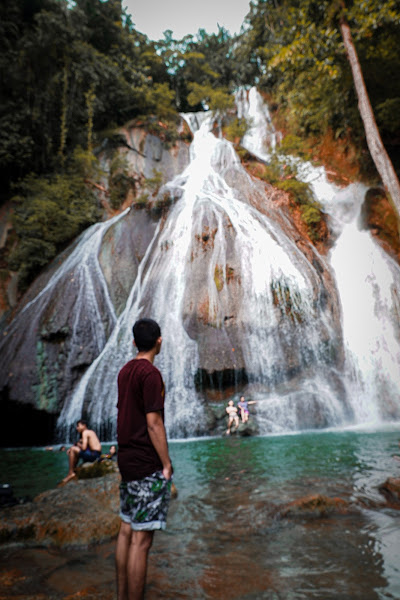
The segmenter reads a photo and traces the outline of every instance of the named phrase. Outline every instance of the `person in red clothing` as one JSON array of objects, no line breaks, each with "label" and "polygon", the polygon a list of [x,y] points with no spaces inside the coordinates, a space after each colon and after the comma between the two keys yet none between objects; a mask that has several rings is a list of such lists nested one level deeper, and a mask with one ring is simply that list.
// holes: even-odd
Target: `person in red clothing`
[{"label": "person in red clothing", "polygon": [[120,508],[121,524],[116,547],[116,563],[118,600],[139,600],[143,598],[146,578],[148,554],[153,540],[154,530],[166,528],[166,518],[171,494],[172,468],[164,423],[164,385],[160,371],[153,364],[154,358],[160,351],[162,343],[161,331],[159,325],[151,319],[144,318],[136,322],[133,327],[134,343],[138,350],[137,356],[122,368],[118,376],[118,409],[117,426],[118,448],[118,464],[121,475],[120,496]]}]

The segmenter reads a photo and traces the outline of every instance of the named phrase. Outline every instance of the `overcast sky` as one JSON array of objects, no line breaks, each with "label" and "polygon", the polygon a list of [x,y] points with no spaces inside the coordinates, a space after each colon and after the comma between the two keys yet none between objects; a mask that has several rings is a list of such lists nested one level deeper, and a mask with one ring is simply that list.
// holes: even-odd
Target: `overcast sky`
[{"label": "overcast sky", "polygon": [[185,34],[196,34],[199,28],[205,28],[209,34],[217,31],[217,24],[226,28],[233,34],[238,32],[249,9],[250,0],[123,0],[123,4],[131,15],[136,29],[145,34],[151,39],[156,40],[162,38],[165,30],[172,29],[174,39],[181,39]]}]

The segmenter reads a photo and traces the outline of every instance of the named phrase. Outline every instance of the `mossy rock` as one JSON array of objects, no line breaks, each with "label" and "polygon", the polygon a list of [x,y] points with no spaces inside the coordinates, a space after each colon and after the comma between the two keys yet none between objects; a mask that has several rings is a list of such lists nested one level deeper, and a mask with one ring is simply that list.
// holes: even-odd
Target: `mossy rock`
[{"label": "mossy rock", "polygon": [[104,460],[100,462],[90,463],[85,463],[81,466],[76,469],[75,472],[78,479],[89,479],[93,478],[102,477],[111,473],[119,471],[116,462],[109,460]]},{"label": "mossy rock", "polygon": [[238,434],[243,437],[257,435],[258,431],[257,424],[253,421],[251,420],[245,423],[241,422],[238,428]]},{"label": "mossy rock", "polygon": [[209,407],[215,417],[215,419],[219,421],[220,420],[226,418],[227,418],[226,408],[225,404],[223,405],[218,404],[216,405],[209,404]]}]

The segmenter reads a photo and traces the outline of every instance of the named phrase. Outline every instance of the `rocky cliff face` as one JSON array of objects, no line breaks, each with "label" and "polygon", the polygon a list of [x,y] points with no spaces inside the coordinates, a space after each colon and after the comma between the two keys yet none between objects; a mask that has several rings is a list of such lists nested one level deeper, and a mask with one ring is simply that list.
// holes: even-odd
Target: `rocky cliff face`
[{"label": "rocky cliff face", "polygon": [[[103,437],[115,435],[116,374],[132,353],[130,327],[138,316],[153,316],[163,325],[164,349],[159,362],[169,391],[169,435],[193,435],[220,431],[213,401],[228,388],[229,394],[271,394],[267,407],[260,401],[256,408],[258,425],[263,432],[340,424],[352,416],[342,377],[344,359],[340,306],[334,275],[327,260],[294,219],[287,196],[246,171],[230,144],[200,125],[204,115],[199,117],[197,142],[191,146],[181,141],[167,150],[161,140],[138,129],[126,131],[130,169],[142,187],[157,172],[160,183],[156,191],[150,189],[146,203],[135,200],[124,211],[89,229],[42,274],[23,298],[13,319],[2,328],[0,390],[3,405],[11,409],[14,421],[26,421],[27,412],[37,428],[36,442],[44,442],[54,434],[55,419],[65,426],[64,435],[76,418],[87,415]],[[2,437],[6,444],[27,443],[27,426],[18,437],[5,426]]]},{"label": "rocky cliff face", "polygon": [[[117,316],[124,306],[137,273],[138,267],[163,216],[163,211],[152,202],[145,206],[134,206],[123,214],[96,225],[81,236],[42,273],[28,290],[11,316],[3,320],[1,346],[2,365],[0,373],[0,381],[2,410],[7,409],[15,424],[20,423],[18,435],[6,425],[2,432],[3,443],[13,445],[48,441],[53,437],[56,417],[60,412],[63,402],[102,349],[114,326]],[[172,178],[188,164],[188,145],[180,141],[171,149],[165,149],[159,138],[138,129],[125,132],[129,144],[135,148],[141,148],[141,152],[131,151],[127,154],[131,171],[141,180],[151,176],[156,168],[164,181]],[[80,252],[79,247],[88,237],[92,251],[89,255]]]}]

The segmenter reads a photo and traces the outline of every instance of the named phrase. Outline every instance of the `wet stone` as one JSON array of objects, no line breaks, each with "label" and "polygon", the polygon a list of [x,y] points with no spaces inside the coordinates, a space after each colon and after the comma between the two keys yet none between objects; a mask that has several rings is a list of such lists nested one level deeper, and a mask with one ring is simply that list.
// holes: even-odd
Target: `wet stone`
[{"label": "wet stone", "polygon": [[324,495],[317,494],[315,495],[309,495],[293,501],[285,505],[279,509],[279,516],[283,518],[320,518],[332,515],[344,514],[348,514],[352,507],[348,501],[336,497],[332,498]]},{"label": "wet stone", "polygon": [[380,493],[385,496],[387,502],[390,506],[392,508],[400,509],[400,478],[389,477],[382,485],[378,487]]}]

